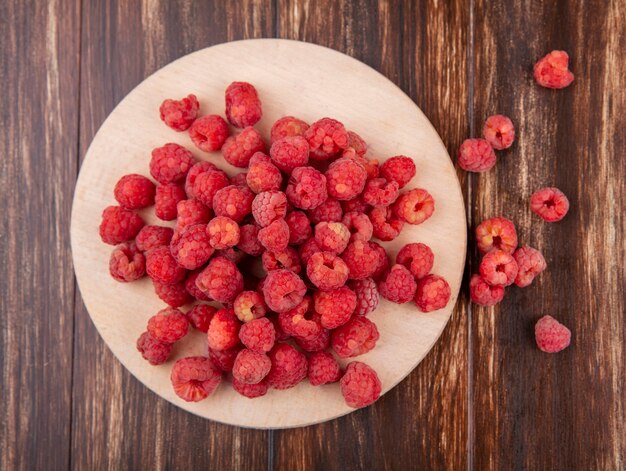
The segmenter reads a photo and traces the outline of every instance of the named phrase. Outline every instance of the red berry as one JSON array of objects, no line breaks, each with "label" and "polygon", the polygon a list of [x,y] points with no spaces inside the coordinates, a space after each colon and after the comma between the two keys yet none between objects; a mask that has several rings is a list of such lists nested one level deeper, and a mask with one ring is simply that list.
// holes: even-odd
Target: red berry
[{"label": "red berry", "polygon": [[289,213],[285,216],[285,221],[289,228],[289,245],[299,245],[305,242],[312,234],[312,229],[307,215],[303,212],[294,210]]},{"label": "red berry", "polygon": [[198,200],[194,199],[185,200],[179,201],[176,208],[177,212],[176,228],[178,232],[182,232],[183,229],[189,226],[197,224],[204,224],[208,223],[212,216],[211,210]]},{"label": "red berry", "polygon": [[275,141],[270,148],[270,154],[272,161],[277,168],[289,175],[295,168],[304,166],[308,163],[309,157],[309,146],[307,140],[301,136],[291,136]]},{"label": "red berry", "polygon": [[145,272],[145,257],[138,249],[135,244],[128,244],[124,243],[114,249],[111,255],[109,263],[109,270],[112,277],[118,281],[123,282],[128,282],[136,280],[144,276]]},{"label": "red berry", "polygon": [[274,388],[281,390],[288,389],[295,386],[305,378],[307,374],[307,360],[304,354],[298,351],[293,347],[287,344],[278,344],[270,351],[269,355],[272,365],[269,373],[267,377],[268,384]]},{"label": "red berry", "polygon": [[100,236],[103,242],[112,245],[116,245],[126,241],[131,240],[136,236],[144,225],[143,219],[137,214],[132,211],[116,206],[110,206],[105,208],[102,214],[102,220],[99,229]]},{"label": "red berry", "polygon": [[347,131],[349,140],[349,148],[352,148],[358,156],[362,156],[366,154],[367,150],[367,144],[356,132],[352,131]]},{"label": "red berry", "polygon": [[210,244],[214,249],[225,249],[234,246],[239,243],[240,237],[240,229],[236,222],[229,218],[224,216],[217,216],[209,222],[206,227],[206,231],[208,235]]},{"label": "red berry", "polygon": [[316,386],[337,382],[342,376],[341,368],[330,352],[315,352],[309,357],[308,372],[307,376],[311,385]]},{"label": "red berry", "polygon": [[178,182],[185,178],[190,168],[194,165],[195,161],[191,152],[187,149],[175,143],[168,143],[163,146],[153,149],[150,164],[150,172],[153,178],[162,184]]},{"label": "red berry", "polygon": [[248,384],[242,383],[233,377],[232,383],[233,389],[241,395],[248,398],[255,398],[263,396],[268,392],[269,386],[266,380],[263,380],[258,383],[254,384]]},{"label": "red berry", "polygon": [[289,228],[284,219],[277,219],[267,226],[259,230],[258,237],[259,242],[268,250],[274,252],[279,252],[283,251],[287,248],[289,241]]},{"label": "red berry", "polygon": [[230,182],[232,185],[239,186],[247,187],[247,172],[241,172],[236,174],[230,178]]},{"label": "red berry", "polygon": [[380,240],[385,241],[389,241],[394,239],[398,236],[404,225],[404,221],[398,218],[390,207],[375,207],[370,211],[369,216],[373,229],[373,235]]},{"label": "red berry", "polygon": [[213,199],[218,191],[228,186],[230,182],[226,174],[222,170],[214,169],[203,172],[196,177],[193,184],[193,193],[197,199],[209,208],[213,208]]},{"label": "red berry", "polygon": [[239,333],[240,323],[236,317],[232,309],[224,308],[216,312],[210,322],[207,334],[209,348],[215,350],[227,350],[239,345]]},{"label": "red berry", "polygon": [[349,275],[349,270],[345,262],[336,255],[329,252],[321,252],[314,253],[307,262],[307,275],[312,283],[321,290],[328,290],[338,288],[344,285]]},{"label": "red berry", "polygon": [[198,269],[189,273],[185,281],[185,286],[190,295],[194,298],[201,301],[209,301],[212,299],[208,296],[196,286],[196,281],[202,270]]},{"label": "red berry", "polygon": [[[343,211],[340,203],[336,200],[328,197],[323,203],[316,207],[307,211],[307,213],[312,224],[316,224],[323,221],[335,221],[337,222],[342,220]],[[289,198],[289,187],[287,193]]]},{"label": "red berry", "polygon": [[426,220],[431,217],[435,209],[435,203],[433,198],[425,189],[416,188],[400,195],[393,206],[394,211],[398,218],[410,224],[416,225],[422,223]]},{"label": "red berry", "polygon": [[313,237],[312,237],[307,240],[299,247],[298,252],[301,260],[303,264],[307,264],[311,256],[316,253],[322,251],[321,249]]},{"label": "red berry", "polygon": [[563,350],[569,346],[571,341],[571,331],[563,325],[550,316],[547,315],[538,320],[535,326],[535,337],[538,348],[542,351],[548,353],[555,353]]},{"label": "red berry", "polygon": [[470,285],[470,298],[473,303],[483,306],[492,306],[498,303],[503,299],[505,292],[505,288],[502,286],[491,286],[479,275],[476,274],[471,276]]},{"label": "red berry", "polygon": [[243,168],[247,167],[252,156],[257,152],[266,152],[266,147],[261,135],[254,127],[246,127],[240,134],[227,138],[222,147],[222,152],[225,160],[233,166]]},{"label": "red berry", "polygon": [[390,264],[390,260],[384,248],[375,242],[370,242],[369,245],[378,255],[378,260],[371,276],[375,281],[379,279],[388,271]]},{"label": "red berry", "polygon": [[398,184],[399,188],[403,188],[416,174],[416,167],[414,161],[410,157],[399,155],[388,159],[380,166],[380,175],[388,181],[394,181]]},{"label": "red berry", "polygon": [[176,219],[177,215],[177,206],[179,202],[186,199],[186,194],[182,186],[175,183],[157,185],[155,199],[155,210],[156,216],[162,220],[168,221]]},{"label": "red berry", "polygon": [[279,313],[278,318],[278,322],[283,332],[289,336],[311,340],[319,336],[322,329],[321,324],[313,308],[310,296],[305,296],[302,301],[293,308],[287,311]]},{"label": "red berry", "polygon": [[254,384],[258,383],[266,377],[269,372],[272,365],[271,361],[267,355],[263,353],[259,353],[246,348],[239,352],[235,360],[232,371],[233,377],[243,384]]},{"label": "red berry", "polygon": [[396,257],[396,263],[403,265],[409,270],[416,279],[422,278],[429,274],[432,269],[434,261],[434,255],[430,247],[422,243],[411,243],[404,246],[398,253]]},{"label": "red berry", "polygon": [[341,204],[344,213],[354,212],[359,213],[367,213],[371,210],[371,206],[364,202],[361,196],[357,196],[357,197],[347,201],[342,201]]},{"label": "red berry", "polygon": [[351,235],[349,240],[352,242],[359,240],[366,242],[370,240],[373,234],[373,226],[369,218],[366,214],[357,212],[348,212],[343,215],[342,223],[347,227]]},{"label": "red berry", "polygon": [[518,266],[518,272],[515,281],[516,285],[522,288],[530,285],[536,276],[546,269],[547,265],[543,255],[537,250],[528,246],[522,246],[513,253],[513,256]]},{"label": "red berry", "polygon": [[361,279],[369,277],[373,274],[379,263],[379,254],[373,244],[359,240],[356,240],[348,245],[346,249],[341,255],[342,260],[344,261],[349,270],[349,279]]},{"label": "red berry", "polygon": [[232,82],[225,91],[226,115],[230,123],[234,126],[241,128],[254,125],[261,119],[262,113],[262,107],[255,87],[249,83],[245,82]]},{"label": "red berry", "polygon": [[315,239],[318,245],[322,250],[336,254],[340,254],[346,249],[351,235],[349,230],[343,223],[337,222],[320,222],[315,227]]},{"label": "red berry", "polygon": [[277,141],[286,137],[297,136],[302,136],[309,127],[307,123],[299,119],[292,116],[285,116],[276,121],[272,126],[270,133],[270,140],[272,144]]},{"label": "red berry", "polygon": [[285,250],[278,252],[265,251],[262,255],[262,262],[264,270],[267,272],[278,269],[287,269],[292,271],[297,274],[300,273],[301,269],[302,269],[298,252],[292,247],[287,247]]},{"label": "red berry", "polygon": [[518,272],[518,265],[512,255],[501,250],[493,250],[484,256],[479,267],[479,271],[484,280],[489,284],[495,286],[510,286],[514,281]]},{"label": "red berry", "polygon": [[518,241],[515,225],[511,220],[501,217],[495,217],[485,220],[477,226],[475,232],[478,249],[483,253],[487,253],[494,249],[502,250],[508,253],[513,253],[517,247]]},{"label": "red berry", "polygon": [[210,170],[219,170],[213,163],[206,161],[201,161],[194,164],[191,168],[187,174],[185,181],[185,191],[187,194],[188,198],[195,198],[195,195],[193,191],[193,186],[197,177],[201,174]]},{"label": "red berry", "polygon": [[190,402],[197,402],[207,397],[214,392],[221,381],[221,372],[208,357],[188,357],[178,360],[174,365],[171,372],[171,380],[175,393],[184,400]]},{"label": "red berry", "polygon": [[574,79],[574,75],[568,68],[569,57],[567,52],[556,50],[551,52],[542,58],[534,65],[533,74],[536,82],[543,87],[554,89],[561,89],[570,85]]},{"label": "red berry", "polygon": [[187,290],[184,282],[180,282],[173,284],[169,284],[153,281],[153,283],[156,295],[163,301],[170,306],[174,308],[180,307],[188,303],[192,300],[192,297]]},{"label": "red berry", "polygon": [[415,294],[416,287],[416,283],[412,274],[405,266],[396,263],[378,284],[378,290],[381,296],[386,299],[395,303],[402,304],[407,302],[412,299]]},{"label": "red berry", "polygon": [[162,246],[151,250],[146,253],[146,271],[148,275],[152,280],[164,283],[174,284],[184,279],[187,272],[176,260],[170,251],[170,247]]},{"label": "red berry", "polygon": [[146,331],[141,334],[136,343],[137,350],[141,353],[143,358],[148,361],[152,365],[159,365],[165,363],[168,359],[173,348],[173,344],[161,342],[154,338]]},{"label": "red berry", "polygon": [[345,372],[340,381],[341,392],[348,406],[355,408],[360,408],[368,406],[374,402],[379,398],[382,387],[378,376],[374,370],[364,363],[355,361],[348,364]]},{"label": "red berry", "polygon": [[173,231],[171,228],[167,227],[152,225],[145,225],[139,232],[136,237],[135,241],[137,248],[143,252],[146,252],[154,248],[161,246],[169,246],[171,240],[173,235]]},{"label": "red berry", "polygon": [[207,333],[211,321],[218,309],[216,307],[206,304],[196,304],[191,310],[186,313],[186,317],[187,317],[191,325],[196,329],[202,332]]},{"label": "red berry", "polygon": [[197,116],[199,108],[199,103],[197,97],[191,94],[180,100],[167,99],[163,101],[159,109],[161,120],[169,127],[174,130],[179,132],[187,130],[195,120]]},{"label": "red berry", "polygon": [[202,224],[197,224],[188,227],[183,230],[180,236],[171,246],[172,255],[181,266],[189,270],[193,270],[200,267],[205,264],[214,253],[214,249],[210,243],[209,234],[207,234],[206,225]]},{"label": "red berry", "polygon": [[323,327],[329,329],[334,329],[346,323],[350,318],[355,310],[357,301],[355,293],[349,287],[343,286],[336,289],[325,291],[316,291],[313,296],[315,312],[321,315],[320,323]]},{"label": "red berry", "polygon": [[244,253],[255,257],[261,255],[265,249],[258,240],[259,227],[254,224],[247,224],[240,227],[240,238],[237,247]]},{"label": "red berry", "polygon": [[508,148],[512,145],[515,137],[515,130],[512,122],[508,117],[501,115],[493,115],[488,117],[483,128],[483,136],[491,145],[495,149],[500,150]]},{"label": "red berry", "polygon": [[443,308],[448,304],[450,298],[451,292],[449,285],[443,277],[436,275],[430,274],[418,281],[415,296],[415,301],[419,309],[423,312],[429,312]]},{"label": "red berry", "polygon": [[119,202],[121,206],[127,209],[139,209],[154,205],[155,187],[154,183],[144,176],[136,174],[130,174],[124,176],[116,183],[114,191],[115,199]]},{"label": "red berry", "polygon": [[256,193],[267,191],[279,190],[282,183],[282,175],[280,171],[270,160],[270,158],[261,152],[257,152],[251,157],[249,164],[249,169],[246,176],[246,183],[251,190]]},{"label": "red berry", "polygon": [[298,167],[293,170],[289,179],[286,190],[286,194],[289,201],[294,207],[307,210],[318,208],[326,201],[328,197],[326,183],[326,177],[320,172],[312,167]]},{"label": "red berry", "polygon": [[557,188],[542,188],[534,193],[531,197],[530,204],[531,210],[537,214],[543,219],[548,222],[554,222],[559,221],[565,217],[569,209],[569,201],[565,194]]},{"label": "red berry", "polygon": [[390,182],[383,178],[375,178],[367,181],[362,196],[364,202],[373,206],[388,206],[396,200],[399,194],[399,186],[397,182],[391,180]]},{"label": "red berry", "polygon": [[307,352],[318,352],[325,351],[329,348],[330,344],[330,330],[322,328],[318,335],[312,338],[294,337],[296,344],[303,350]]},{"label": "red berry", "polygon": [[197,119],[191,126],[189,130],[189,136],[197,148],[205,152],[213,152],[221,149],[229,135],[229,131],[227,123],[221,116],[215,115],[208,115]]},{"label": "red berry", "polygon": [[353,280],[348,282],[348,286],[352,289],[356,296],[356,307],[353,316],[364,316],[372,312],[378,307],[379,301],[379,293],[375,281],[371,278],[366,278],[359,280]]},{"label": "red berry", "polygon": [[260,353],[265,353],[270,351],[274,345],[276,334],[275,329],[272,323],[269,319],[264,317],[252,320],[242,325],[239,334],[241,342],[250,350]]},{"label": "red berry", "polygon": [[312,153],[311,158],[318,160],[326,160],[331,159],[343,150],[348,147],[350,139],[344,125],[338,121],[330,118],[323,118],[313,123],[305,132],[304,135],[308,142]]},{"label": "red berry", "polygon": [[376,325],[364,316],[356,316],[351,319],[345,324],[332,332],[331,339],[331,344],[333,349],[340,358],[348,358],[353,357],[367,353],[374,348],[379,338],[379,333]]},{"label": "red berry", "polygon": [[483,172],[492,168],[496,162],[496,156],[492,146],[486,139],[466,139],[461,145],[459,149],[457,158],[459,166],[466,171],[477,172]]},{"label": "red berry", "polygon": [[327,181],[327,189],[330,196],[338,200],[348,200],[352,199],[361,193],[364,189],[367,178],[367,174],[363,166],[354,159],[346,158],[340,158],[331,164],[325,174]]},{"label": "red berry", "polygon": [[210,348],[208,349],[209,357],[220,370],[225,373],[231,372],[233,368],[235,360],[239,352],[242,348],[241,346],[237,346],[232,348],[224,350],[215,350]]},{"label": "red berry", "polygon": [[291,309],[301,302],[306,292],[306,287],[301,278],[290,270],[284,269],[274,270],[268,273],[262,288],[263,293],[266,304],[272,311],[279,312],[284,312]]},{"label": "red berry", "polygon": [[187,334],[189,327],[189,322],[183,313],[177,309],[168,307],[160,311],[148,320],[147,330],[152,337],[160,342],[169,343],[174,343],[182,338]]},{"label": "red berry", "polygon": [[242,221],[244,217],[251,213],[251,207],[255,194],[246,187],[230,185],[219,190],[214,194],[212,205],[214,211],[216,215],[229,217],[238,223]]},{"label": "red berry", "polygon": [[233,304],[233,309],[235,314],[239,320],[245,323],[265,316],[268,310],[262,295],[256,291],[242,291],[236,298]]},{"label": "red berry", "polygon": [[243,289],[243,278],[235,263],[222,256],[218,256],[213,258],[197,278],[196,283],[197,287],[211,298],[222,303],[228,303],[233,302],[235,298]]},{"label": "red berry", "polygon": [[276,220],[284,218],[287,212],[287,199],[285,193],[278,191],[267,191],[256,194],[251,207],[253,216],[258,225],[262,227],[266,227]]}]

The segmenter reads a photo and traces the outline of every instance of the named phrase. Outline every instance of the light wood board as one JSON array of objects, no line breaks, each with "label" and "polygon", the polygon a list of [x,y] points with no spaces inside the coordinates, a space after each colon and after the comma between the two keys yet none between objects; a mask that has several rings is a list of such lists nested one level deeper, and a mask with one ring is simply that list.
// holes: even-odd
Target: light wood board
[{"label": "light wood board", "polygon": [[[436,199],[434,216],[420,226],[407,225],[397,240],[384,244],[392,258],[405,243],[419,241],[428,244],[435,253],[434,273],[445,276],[451,285],[452,297],[447,307],[434,313],[423,314],[411,303],[400,306],[383,301],[370,317],[378,326],[381,338],[374,350],[356,359],[370,364],[378,373],[385,393],[412,371],[435,343],[453,311],[462,278],[466,249],[466,227],[464,205],[456,173],[445,148],[433,127],[415,104],[389,80],[361,62],[335,51],[311,44],[286,40],[265,39],[226,43],[192,53],[162,68],[139,85],[118,105],[101,127],[88,150],[77,183],[72,212],[71,237],[74,266],[81,294],[93,321],[103,339],[126,368],[146,386],[167,400],[197,415],[225,423],[247,427],[278,428],[301,426],[322,422],[348,413],[354,410],[345,405],[337,384],[313,388],[306,381],[288,391],[269,391],[266,396],[252,400],[242,397],[224,383],[209,399],[196,403],[185,403],[174,394],[169,379],[170,367],[176,359],[191,355],[206,355],[206,339],[199,332],[192,332],[175,347],[171,360],[166,365],[151,367],[135,349],[135,342],[150,317],[165,306],[156,296],[148,279],[128,284],[117,283],[108,273],[108,260],[112,247],[102,243],[98,235],[98,226],[103,208],[114,203],[113,188],[120,176],[129,173],[149,174],[150,150],[167,142],[176,142],[189,148],[198,159],[212,161],[232,175],[238,171],[226,164],[219,153],[207,154],[197,150],[186,133],[175,133],[159,120],[158,108],[163,98],[178,98],[194,92],[201,101],[201,114],[224,112],[224,91],[230,82],[237,80],[248,81],[256,86],[263,104],[263,118],[257,126],[266,137],[272,124],[280,116],[293,115],[310,122],[325,116],[335,117],[361,135],[369,144],[368,155],[382,160],[393,155],[404,154],[414,158],[419,171],[408,187],[420,186],[427,189]],[[161,224],[150,209],[141,212],[147,222]]]}]

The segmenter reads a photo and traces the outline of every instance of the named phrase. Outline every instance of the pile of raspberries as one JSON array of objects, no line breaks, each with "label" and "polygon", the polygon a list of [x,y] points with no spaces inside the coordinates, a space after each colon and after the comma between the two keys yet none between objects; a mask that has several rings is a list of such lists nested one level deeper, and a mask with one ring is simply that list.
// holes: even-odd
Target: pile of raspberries
[{"label": "pile of raspberries", "polygon": [[[405,188],[417,172],[412,158],[397,155],[380,164],[367,156],[367,142],[336,119],[324,118],[310,124],[289,115],[273,123],[268,142],[254,126],[263,114],[257,91],[250,83],[234,82],[225,90],[226,120],[218,114],[199,116],[199,100],[192,94],[180,100],[165,99],[160,108],[161,120],[174,131],[187,132],[200,152],[221,152],[226,162],[245,171],[229,176],[213,162],[195,159],[190,150],[171,142],[153,150],[149,166],[153,180],[138,174],[124,175],[115,186],[114,195],[119,205],[105,208],[99,232],[103,242],[117,246],[110,257],[110,273],[117,281],[130,282],[147,275],[152,281],[156,295],[169,306],[150,318],[136,348],[152,366],[167,362],[174,344],[186,335],[191,327],[207,334],[208,356],[181,358],[172,366],[171,381],[176,394],[186,401],[200,401],[212,393],[226,375],[237,393],[249,398],[261,397],[271,388],[288,390],[307,378],[314,387],[338,381],[346,403],[353,408],[365,407],[379,398],[382,384],[373,368],[354,360],[343,369],[335,358],[350,359],[372,350],[380,337],[377,327],[367,316],[378,306],[379,296],[398,304],[413,301],[420,312],[431,312],[447,306],[451,290],[445,278],[432,273],[434,254],[426,244],[415,242],[401,248],[393,265],[383,246],[373,240],[390,241],[398,236],[405,224],[421,224],[433,215],[436,202],[425,188]],[[153,205],[160,220],[175,221],[175,228],[146,224],[136,210]]]}]

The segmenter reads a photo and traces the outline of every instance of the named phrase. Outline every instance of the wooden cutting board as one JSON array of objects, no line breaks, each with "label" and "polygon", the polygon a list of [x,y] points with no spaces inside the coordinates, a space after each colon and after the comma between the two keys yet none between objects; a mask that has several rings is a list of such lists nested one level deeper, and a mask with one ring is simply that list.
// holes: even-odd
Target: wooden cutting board
[{"label": "wooden cutting board", "polygon": [[[378,373],[386,393],[414,369],[438,339],[454,308],[462,277],[466,251],[466,221],[462,194],[451,160],[435,129],[411,99],[385,77],[359,61],[333,50],[306,43],[287,40],[264,39],[233,42],[204,49],[181,58],[159,70],[140,84],[115,108],[97,133],[87,153],[77,182],[72,212],[71,239],[76,276],[84,302],[101,336],[123,365],[148,388],[174,404],[197,415],[228,424],[259,428],[284,428],[319,423],[353,411],[346,405],[336,384],[313,388],[306,381],[287,391],[270,390],[266,396],[252,400],[240,396],[226,383],[207,399],[198,403],[185,403],[174,394],[168,377],[174,360],[191,355],[207,355],[206,336],[194,330],[175,346],[171,360],[162,366],[150,366],[136,350],[135,343],[150,317],[165,306],[154,293],[149,278],[127,284],[115,282],[108,273],[108,261],[112,247],[101,242],[98,231],[102,210],[115,202],[112,189],[119,178],[128,172],[149,175],[148,166],[152,149],[167,142],[176,142],[190,149],[198,159],[213,161],[230,175],[241,171],[226,164],[219,153],[206,154],[196,149],[186,133],[178,133],[166,127],[159,119],[158,107],[164,98],[179,98],[194,92],[201,102],[201,114],[224,114],[224,90],[233,80],[248,81],[256,86],[263,104],[263,117],[256,127],[267,137],[274,120],[285,115],[294,115],[310,123],[324,116],[334,117],[362,136],[369,144],[368,156],[382,160],[402,153],[415,159],[417,174],[407,187],[423,187],[433,195],[436,203],[435,214],[420,226],[407,225],[396,240],[383,244],[393,258],[405,243],[419,241],[428,244],[435,253],[434,273],[444,276],[450,282],[452,297],[445,309],[426,314],[419,312],[413,303],[398,305],[381,300],[380,306],[369,318],[379,326],[380,340],[374,350],[355,359],[369,363]],[[148,223],[162,224],[149,208],[141,213]]]}]

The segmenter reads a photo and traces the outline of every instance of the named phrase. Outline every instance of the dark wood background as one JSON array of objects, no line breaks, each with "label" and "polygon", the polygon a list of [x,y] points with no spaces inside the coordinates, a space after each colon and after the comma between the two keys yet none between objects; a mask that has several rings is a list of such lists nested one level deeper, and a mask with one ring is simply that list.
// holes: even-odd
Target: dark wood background
[{"label": "dark wood background", "polygon": [[[0,469],[449,469],[623,469],[626,465],[625,350],[626,168],[626,3],[622,0],[541,1],[520,0],[419,0],[402,2],[302,0],[188,2],[168,0],[121,1],[0,1],[0,265]],[[415,100],[436,127],[453,156],[462,139],[479,134],[485,116],[497,112],[509,115],[517,125],[518,139],[493,170],[483,175],[458,174],[466,196],[469,226],[491,216],[504,215],[516,220],[522,241],[543,250],[550,268],[531,289],[512,289],[500,307],[485,309],[469,305],[464,292],[440,341],[413,373],[372,407],[322,425],[275,432],[236,428],[197,418],[156,397],[126,372],[99,338],[74,283],[69,240],[69,222],[75,178],[92,136],[112,109],[137,83],[168,62],[192,51],[226,41],[259,37],[293,38],[325,45],[352,55],[385,74]],[[531,75],[533,61],[554,48],[569,51],[576,80],[570,88],[556,92],[534,86]],[[541,353],[533,346],[532,325],[542,314],[552,314],[573,329],[573,346],[555,356]],[[570,214],[559,224],[544,224],[528,210],[529,194],[545,185],[561,187],[572,202]],[[467,272],[476,270],[478,254],[471,250]]]}]

